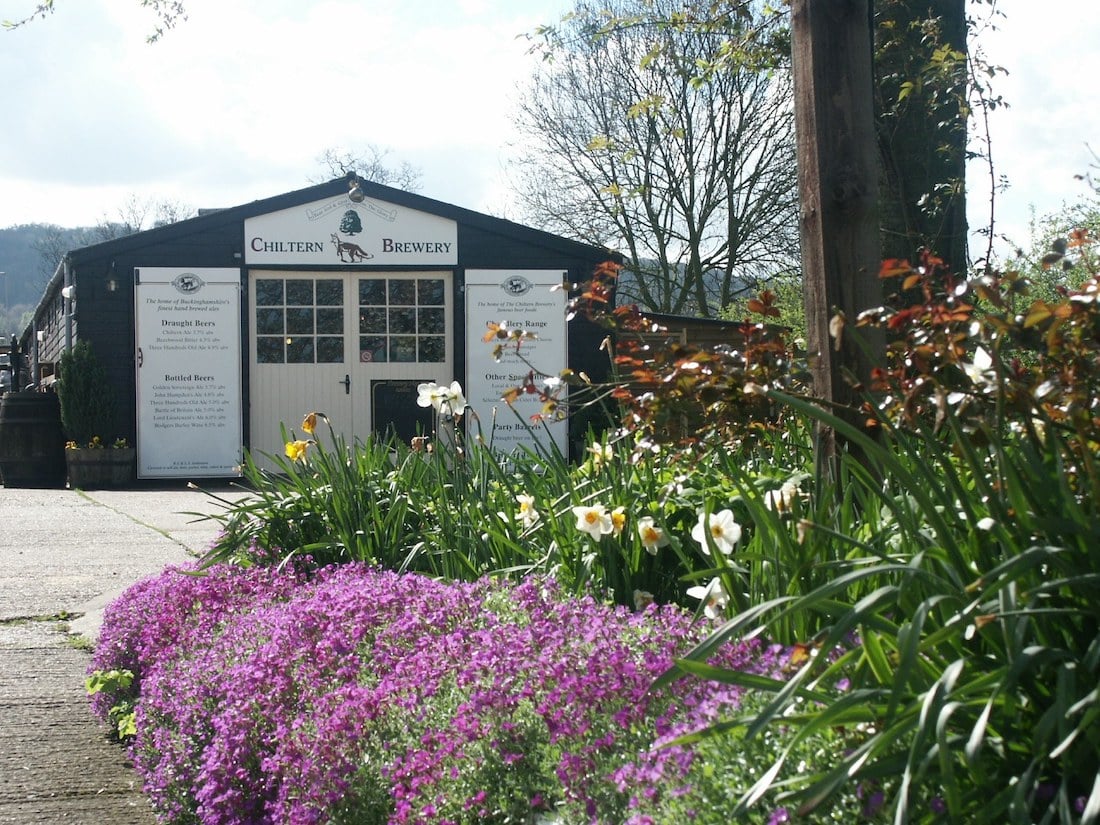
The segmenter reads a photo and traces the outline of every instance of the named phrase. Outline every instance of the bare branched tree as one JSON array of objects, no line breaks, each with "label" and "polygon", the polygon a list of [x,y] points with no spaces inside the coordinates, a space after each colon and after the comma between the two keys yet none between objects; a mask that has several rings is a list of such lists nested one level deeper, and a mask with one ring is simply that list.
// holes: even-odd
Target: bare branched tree
[{"label": "bare branched tree", "polygon": [[195,213],[194,209],[180,202],[175,201],[144,198],[131,194],[117,210],[114,216],[104,214],[97,225],[90,230],[87,243],[97,243],[136,233],[147,229],[168,225],[190,217]]},{"label": "bare branched tree", "polygon": [[[55,271],[58,264],[66,253],[76,246],[87,244],[80,242],[74,243],[74,236],[76,231],[51,224],[46,227],[42,235],[33,242],[32,246],[38,257],[38,269],[35,274],[35,284],[39,291],[44,288]],[[84,235],[81,231],[81,240]]]},{"label": "bare branched tree", "polygon": [[35,279],[36,285],[44,287],[66,253],[74,249],[126,236],[143,230],[175,223],[193,216],[196,210],[177,201],[163,200],[159,201],[131,194],[112,217],[105,213],[94,227],[65,228],[55,225],[45,226],[41,235],[32,243],[39,261]]},{"label": "bare branched tree", "polygon": [[397,167],[391,167],[385,162],[390,152],[369,143],[362,152],[337,149],[326,149],[318,159],[319,163],[327,167],[330,177],[342,177],[354,171],[361,179],[411,192],[419,192],[422,170],[404,161]]},{"label": "bare branched tree", "polygon": [[628,260],[628,273],[620,285],[620,296],[652,310],[713,316],[745,290],[758,288],[773,276],[797,266],[797,188],[790,76],[764,57],[759,46],[760,19],[752,13],[752,4],[733,4],[737,11],[716,19],[710,3],[702,3],[693,17],[691,5],[678,0],[617,0],[598,9],[580,3],[559,29],[542,29],[544,61],[520,103],[518,120],[527,152],[517,164],[518,201],[526,221],[559,234],[618,249]]}]

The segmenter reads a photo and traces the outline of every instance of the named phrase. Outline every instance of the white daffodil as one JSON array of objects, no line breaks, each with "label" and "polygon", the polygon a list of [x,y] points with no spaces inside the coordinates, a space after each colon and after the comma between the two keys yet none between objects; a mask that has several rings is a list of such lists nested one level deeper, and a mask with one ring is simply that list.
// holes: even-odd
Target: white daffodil
[{"label": "white daffodil", "polygon": [[638,520],[638,532],[644,549],[652,555],[656,555],[659,548],[669,545],[669,539],[665,534],[662,528],[656,526],[654,519],[649,516],[644,516]]},{"label": "white daffodil", "polygon": [[978,347],[975,352],[973,362],[960,362],[960,366],[973,384],[980,388],[984,388],[993,384],[996,378],[991,355],[982,347]]},{"label": "white daffodil", "polygon": [[828,326],[828,331],[831,338],[834,339],[834,347],[837,351],[841,351],[844,330],[846,323],[846,318],[843,312],[838,312],[830,318]]},{"label": "white daffodil", "polygon": [[806,519],[800,519],[796,526],[796,536],[798,544],[800,545],[804,544],[807,536],[813,528],[813,522]]},{"label": "white daffodil", "polygon": [[778,489],[765,492],[763,498],[764,505],[768,509],[782,514],[790,511],[800,492],[798,483],[787,481]]},{"label": "white daffodil", "polygon": [[440,405],[442,401],[441,387],[434,382],[426,382],[418,385],[417,389],[418,393],[417,404],[422,407],[432,407],[438,411]]},{"label": "white daffodil", "polygon": [[687,589],[687,595],[703,602],[705,615],[709,618],[714,619],[722,617],[729,602],[729,596],[719,578],[713,578],[707,586],[698,585]]},{"label": "white daffodil", "polygon": [[534,497],[526,494],[518,494],[515,499],[519,505],[519,509],[515,516],[515,519],[522,522],[525,528],[530,528],[539,520],[540,515],[534,505]]},{"label": "white daffodil", "polygon": [[448,413],[455,417],[461,416],[465,411],[467,404],[460,384],[457,380],[452,382],[450,386],[444,390],[439,409],[441,412]]},{"label": "white daffodil", "polygon": [[700,512],[698,524],[692,529],[692,538],[699,543],[704,554],[710,555],[710,550],[707,538],[708,533],[715,547],[725,555],[731,555],[735,544],[741,539],[742,528],[735,520],[731,510],[727,509],[708,516],[705,512]]},{"label": "white daffodil", "polygon": [[467,403],[463,395],[460,383],[456,380],[448,387],[443,387],[433,382],[418,384],[418,393],[417,404],[422,407],[430,406],[438,413],[446,414],[456,417],[461,416],[465,411]]},{"label": "white daffodil", "polygon": [[614,528],[611,514],[607,512],[603,505],[597,504],[595,505],[573,507],[572,510],[577,519],[577,529],[588,534],[597,541],[604,535],[611,533]]}]

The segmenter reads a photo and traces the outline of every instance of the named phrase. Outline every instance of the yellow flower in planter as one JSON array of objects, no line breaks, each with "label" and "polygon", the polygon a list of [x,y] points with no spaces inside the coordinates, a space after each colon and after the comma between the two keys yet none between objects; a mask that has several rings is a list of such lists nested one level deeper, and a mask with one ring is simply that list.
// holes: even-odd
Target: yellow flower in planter
[{"label": "yellow flower in planter", "polygon": [[99,436],[94,436],[90,441],[83,445],[74,440],[67,441],[65,444],[65,449],[69,450],[88,449],[96,449],[94,450],[104,449],[105,446],[102,440]]}]

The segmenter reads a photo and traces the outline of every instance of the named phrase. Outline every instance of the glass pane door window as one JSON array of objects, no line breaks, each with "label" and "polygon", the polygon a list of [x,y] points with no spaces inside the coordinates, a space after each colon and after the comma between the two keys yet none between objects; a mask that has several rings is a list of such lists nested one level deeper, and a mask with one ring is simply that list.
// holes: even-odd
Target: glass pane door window
[{"label": "glass pane door window", "polygon": [[444,278],[391,275],[384,277],[366,277],[358,279],[359,329],[359,359],[361,363],[443,363],[446,359],[446,290]]},{"label": "glass pane door window", "polygon": [[256,359],[258,364],[339,364],[344,362],[344,278],[281,278],[265,277],[257,279],[255,287],[255,315]]},{"label": "glass pane door window", "polygon": [[[377,426],[385,430],[393,421],[387,418],[374,422],[375,387],[416,386],[423,381],[447,382],[453,379],[453,276],[445,271],[314,272],[258,270],[250,273],[248,314],[250,327],[249,404],[249,448],[254,456],[283,454],[282,427],[295,431],[306,412],[320,409],[349,444],[371,437]],[[411,415],[422,414],[413,397]],[[386,416],[399,415],[389,405]]]}]

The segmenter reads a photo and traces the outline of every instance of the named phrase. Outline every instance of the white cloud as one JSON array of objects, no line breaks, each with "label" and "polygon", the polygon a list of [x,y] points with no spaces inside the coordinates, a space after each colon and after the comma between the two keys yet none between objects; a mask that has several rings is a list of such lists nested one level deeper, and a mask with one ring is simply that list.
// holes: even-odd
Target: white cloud
[{"label": "white cloud", "polygon": [[[405,4],[384,0],[187,0],[189,18],[153,46],[144,42],[156,20],[137,0],[63,0],[53,15],[11,32],[0,32],[0,108],[5,114],[0,136],[0,226],[37,221],[72,225],[93,223],[117,209],[129,196],[167,198],[197,206],[230,206],[302,187],[326,174],[316,159],[327,148],[352,150],[372,144],[390,151],[389,160],[422,168],[422,194],[482,211],[505,212],[508,187],[502,168],[518,142],[510,120],[517,89],[537,63],[519,35],[560,19],[570,0],[439,0]],[[1065,0],[1056,6],[1019,0],[1001,0],[1001,30],[982,38],[992,60],[1012,70],[996,84],[1012,107],[993,114],[993,149],[998,173],[1008,176],[1012,188],[999,197],[999,229],[1023,243],[1031,205],[1041,214],[1084,196],[1087,188],[1072,176],[1087,171],[1093,159],[1085,144],[1100,140],[1100,113],[1089,96],[1092,78],[1100,75],[1100,54],[1090,42],[1096,27],[1073,22],[1092,20],[1086,0]],[[969,188],[971,225],[978,227],[986,216],[986,173],[972,167]]]},{"label": "white cloud", "polygon": [[515,84],[527,76],[534,60],[517,37],[540,23],[556,21],[565,7],[560,0],[476,0],[418,3],[275,0],[187,0],[188,19],[153,46],[144,42],[155,21],[135,0],[82,0],[58,4],[57,13],[4,36],[0,73],[17,80],[0,94],[10,127],[0,130],[0,154],[17,160],[0,169],[0,226],[26,222],[93,223],[135,193],[142,197],[169,198],[199,206],[235,205],[304,186],[326,174],[317,159],[325,149],[360,149],[370,144],[389,150],[388,161],[421,167],[423,194],[476,209],[490,209],[482,195],[494,189],[505,146],[513,138],[508,109]]},{"label": "white cloud", "polygon": [[[991,113],[992,152],[996,173],[1006,177],[1010,188],[997,196],[997,231],[1008,236],[1013,243],[1027,245],[1031,209],[1039,216],[1059,210],[1063,203],[1075,203],[1089,196],[1088,186],[1074,177],[1088,172],[1095,160],[1087,144],[1100,152],[1100,112],[1095,105],[1092,79],[1100,75],[1100,52],[1095,51],[1094,9],[1083,0],[1064,0],[1058,4],[1036,3],[1032,0],[1002,0],[997,4],[1006,16],[998,22],[999,30],[985,34],[981,40],[991,63],[1007,68],[1010,74],[996,78],[995,87],[1010,106]],[[972,229],[981,225],[988,211],[988,170],[970,167],[968,193]],[[1008,244],[1000,245],[1001,253],[1011,252]]]}]

